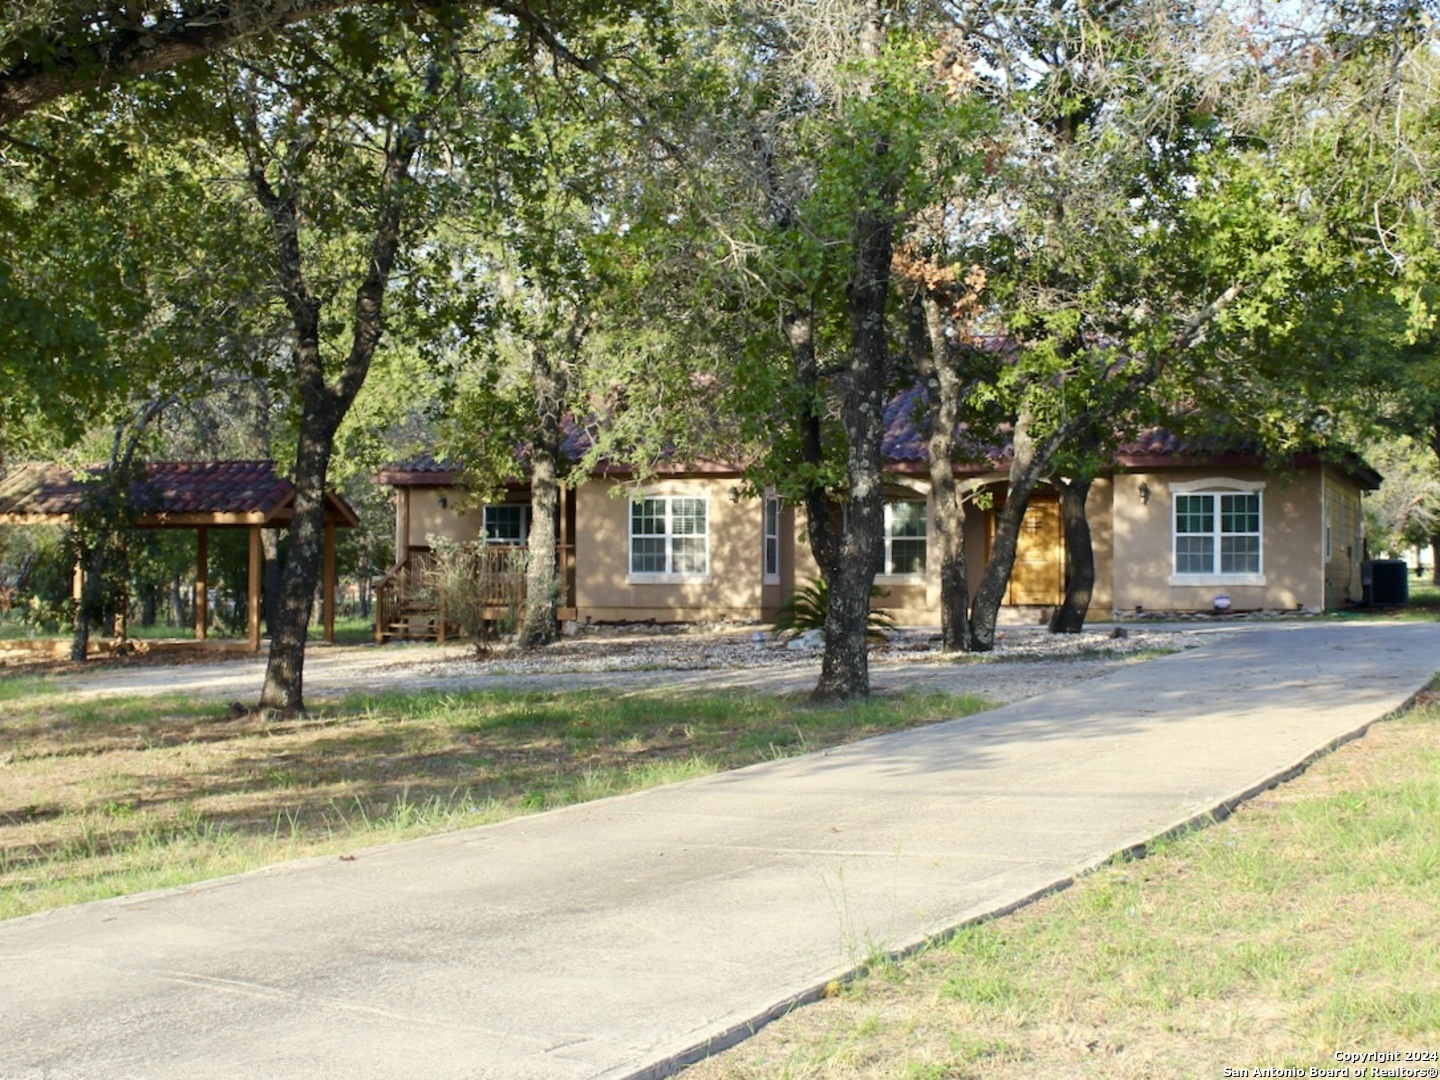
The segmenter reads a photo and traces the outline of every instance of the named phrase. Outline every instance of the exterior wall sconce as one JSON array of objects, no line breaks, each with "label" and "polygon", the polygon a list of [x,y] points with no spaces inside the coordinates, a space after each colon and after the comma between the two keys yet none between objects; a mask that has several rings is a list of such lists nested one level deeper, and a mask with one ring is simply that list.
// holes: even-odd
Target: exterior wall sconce
[{"label": "exterior wall sconce", "polygon": [[438,496],[438,504],[441,509],[446,509],[448,506],[448,497],[443,493]]},{"label": "exterior wall sconce", "polygon": [[1151,490],[1147,482],[1142,481],[1138,487],[1138,493],[1142,505],[1148,505],[1151,494]]},{"label": "exterior wall sconce", "polygon": [[738,504],[741,496],[741,489],[737,486],[732,486],[728,491],[728,499],[733,504]]}]

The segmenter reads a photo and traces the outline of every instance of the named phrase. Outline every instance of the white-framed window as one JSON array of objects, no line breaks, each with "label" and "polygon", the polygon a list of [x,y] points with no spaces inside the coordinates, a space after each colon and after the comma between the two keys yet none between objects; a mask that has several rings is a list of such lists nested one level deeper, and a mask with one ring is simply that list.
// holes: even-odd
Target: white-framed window
[{"label": "white-framed window", "polygon": [[632,501],[630,510],[629,579],[633,582],[684,582],[705,580],[709,572],[709,528],[708,499],[702,496],[648,495]]},{"label": "white-framed window", "polygon": [[884,575],[894,577],[918,577],[925,575],[927,563],[927,510],[925,501],[915,500],[886,501],[884,508]]},{"label": "white-framed window", "polygon": [[767,492],[762,503],[763,522],[762,527],[762,552],[763,584],[777,584],[780,579],[780,532],[781,500],[772,493]]},{"label": "white-framed window", "polygon": [[1198,482],[1172,485],[1172,585],[1264,584],[1262,540],[1263,502],[1263,483],[1237,482],[1214,482],[1210,491]]},{"label": "white-framed window", "polygon": [[513,545],[523,545],[527,542],[530,516],[530,507],[526,504],[488,504],[483,507],[483,529],[485,541],[490,544]]}]

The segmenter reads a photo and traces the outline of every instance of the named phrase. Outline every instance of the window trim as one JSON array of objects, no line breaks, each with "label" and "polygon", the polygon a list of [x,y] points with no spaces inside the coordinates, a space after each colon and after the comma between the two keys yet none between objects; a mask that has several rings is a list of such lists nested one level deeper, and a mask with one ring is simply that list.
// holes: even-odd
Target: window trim
[{"label": "window trim", "polygon": [[[762,584],[771,585],[780,583],[781,552],[780,547],[781,519],[782,503],[772,488],[767,488],[762,499]],[[772,549],[774,558],[772,570],[771,565]],[[772,517],[773,510],[773,532],[771,531]]]},{"label": "window trim", "polygon": [[[482,505],[481,533],[482,539],[487,545],[528,546],[528,541],[531,523],[530,503],[506,503],[486,504]],[[489,517],[491,509],[512,508],[520,510],[521,538],[517,541],[507,538],[492,538],[489,533]]]},{"label": "window trim", "polygon": [[[914,496],[888,497],[884,499],[884,514],[882,527],[883,545],[883,568],[876,576],[876,582],[891,584],[904,584],[921,583],[926,580],[930,567],[929,550],[931,546],[930,529],[929,499],[917,492]],[[919,572],[895,572],[892,541],[897,539],[891,532],[893,525],[893,506],[900,503],[913,503],[921,506],[924,517],[924,532],[920,537],[903,536],[898,539],[911,541],[919,539],[924,542],[924,554],[925,568]]]},{"label": "window trim", "polygon": [[[709,493],[682,493],[651,491],[641,491],[629,500],[626,512],[627,527],[626,580],[628,584],[708,584],[711,580],[711,513]],[[672,529],[672,504],[677,500],[697,501],[703,505],[704,531],[701,535],[704,542],[705,571],[701,572],[688,571],[678,572],[674,570],[674,533]],[[663,500],[665,508],[665,564],[669,569],[660,572],[634,570],[635,548],[635,508],[648,500]],[[655,539],[663,534],[641,533],[640,537]]]},{"label": "window trim", "polygon": [[[1170,586],[1263,586],[1267,584],[1265,569],[1265,538],[1264,491],[1267,481],[1251,481],[1217,477],[1193,481],[1174,482],[1169,485],[1170,501],[1169,513],[1171,572],[1168,582]],[[1221,514],[1219,498],[1225,495],[1252,495],[1256,496],[1259,521],[1259,533],[1238,533],[1229,535],[1257,536],[1258,543],[1258,570],[1254,572],[1226,573],[1218,570],[1221,553]],[[1181,495],[1209,496],[1212,500],[1213,531],[1209,534],[1215,541],[1210,572],[1179,572],[1178,567],[1178,542],[1180,535],[1176,527],[1176,497]]]}]

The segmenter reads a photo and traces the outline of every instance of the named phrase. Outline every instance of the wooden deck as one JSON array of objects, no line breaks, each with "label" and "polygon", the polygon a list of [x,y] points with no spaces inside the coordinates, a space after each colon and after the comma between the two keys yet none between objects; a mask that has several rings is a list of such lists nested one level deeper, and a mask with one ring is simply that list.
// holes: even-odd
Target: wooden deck
[{"label": "wooden deck", "polygon": [[[427,640],[439,643],[461,636],[460,628],[453,618],[447,618],[444,591],[436,587],[433,552],[427,548],[411,548],[375,585],[375,641],[379,645],[391,640]],[[473,560],[473,575],[485,583],[484,618],[498,623],[515,622],[524,604],[526,592],[523,545],[476,544],[465,547],[466,556]],[[573,546],[559,548],[562,588],[559,609],[571,608],[574,589]]]}]

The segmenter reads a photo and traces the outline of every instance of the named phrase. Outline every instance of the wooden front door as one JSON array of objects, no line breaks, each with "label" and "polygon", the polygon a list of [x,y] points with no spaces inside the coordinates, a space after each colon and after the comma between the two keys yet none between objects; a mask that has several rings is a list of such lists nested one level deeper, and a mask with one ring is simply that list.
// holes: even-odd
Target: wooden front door
[{"label": "wooden front door", "polygon": [[1010,605],[1058,605],[1063,599],[1064,548],[1059,501],[1053,497],[1035,496],[1029,503],[1019,533],[1015,560],[1006,601]]}]

